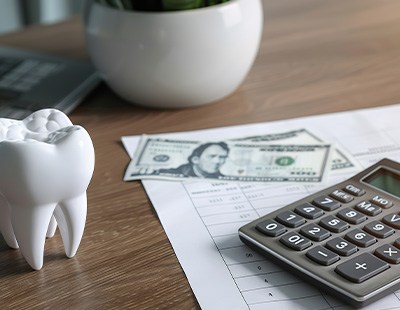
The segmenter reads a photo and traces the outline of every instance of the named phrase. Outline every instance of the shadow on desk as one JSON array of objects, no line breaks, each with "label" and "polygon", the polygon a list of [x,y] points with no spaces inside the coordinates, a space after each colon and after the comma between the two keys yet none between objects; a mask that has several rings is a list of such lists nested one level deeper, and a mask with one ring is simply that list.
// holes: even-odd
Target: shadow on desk
[{"label": "shadow on desk", "polygon": [[[8,277],[15,275],[27,273],[40,273],[40,271],[34,271],[29,265],[24,258],[21,253],[18,249],[13,249],[8,246],[4,239],[0,233],[0,279]],[[48,253],[47,254],[45,250],[44,261],[44,267],[51,264],[51,262],[57,261],[57,264],[64,260],[69,260],[66,256],[64,252]],[[50,241],[47,239],[46,243]]]},{"label": "shadow on desk", "polygon": [[25,273],[32,271],[32,269],[26,262],[19,251],[15,249],[10,248],[6,243],[4,239],[0,233],[0,279],[8,277],[14,275]]}]

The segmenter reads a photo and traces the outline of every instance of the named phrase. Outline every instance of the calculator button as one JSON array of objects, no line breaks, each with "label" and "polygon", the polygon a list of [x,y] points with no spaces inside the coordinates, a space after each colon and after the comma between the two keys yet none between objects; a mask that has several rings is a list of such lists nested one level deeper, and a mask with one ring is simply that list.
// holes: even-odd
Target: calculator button
[{"label": "calculator button", "polygon": [[357,187],[351,184],[348,184],[342,189],[348,193],[352,194],[353,196],[357,196],[357,197],[361,196],[365,194],[365,190]]},{"label": "calculator button", "polygon": [[360,283],[380,273],[389,268],[389,265],[385,262],[369,253],[364,253],[338,265],[335,269],[335,272],[347,279],[351,281],[356,283]]},{"label": "calculator button", "polygon": [[325,246],[329,249],[342,256],[349,256],[357,251],[357,247],[353,244],[350,243],[342,238],[338,237],[328,241]]},{"label": "calculator button", "polygon": [[339,256],[335,253],[321,246],[317,246],[307,251],[306,256],[308,257],[319,264],[327,266],[332,264],[339,260]]},{"label": "calculator button", "polygon": [[351,202],[354,198],[353,196],[341,190],[336,190],[329,195],[330,196],[335,199],[341,202],[346,203]]},{"label": "calculator button", "polygon": [[369,233],[379,238],[386,238],[391,235],[395,232],[392,228],[378,221],[373,221],[365,225],[364,230]]},{"label": "calculator button", "polygon": [[395,240],[394,245],[395,246],[399,249],[400,249],[400,238],[399,238]]},{"label": "calculator button", "polygon": [[387,244],[384,245],[376,249],[374,253],[376,256],[384,260],[389,263],[393,264],[397,264],[400,263],[400,250],[395,247],[391,245]]},{"label": "calculator button", "polygon": [[359,229],[355,229],[345,234],[345,239],[353,243],[358,246],[363,247],[367,247],[377,242],[377,239],[369,234]]},{"label": "calculator button", "polygon": [[319,223],[321,226],[333,232],[338,233],[343,231],[349,228],[349,224],[331,215],[328,216],[323,218],[322,218]]},{"label": "calculator button", "polygon": [[390,213],[392,214],[389,214],[384,217],[383,217],[382,221],[386,224],[396,229],[400,229],[400,215],[395,213]]},{"label": "calculator button", "polygon": [[331,198],[327,196],[321,196],[316,198],[311,202],[315,205],[326,211],[331,211],[336,209],[340,207],[342,205],[337,201],[336,201]]},{"label": "calculator button", "polygon": [[296,207],[294,210],[294,212],[306,218],[311,219],[315,219],[323,215],[324,214],[322,210],[308,203],[306,203]]},{"label": "calculator button", "polygon": [[374,216],[382,212],[382,210],[379,206],[375,205],[370,202],[366,201],[362,201],[355,206],[355,209],[365,214],[370,216]]},{"label": "calculator button", "polygon": [[384,209],[390,208],[393,204],[392,202],[378,195],[377,195],[371,199],[371,203],[372,202],[380,207]]},{"label": "calculator button", "polygon": [[268,236],[275,237],[280,235],[286,232],[286,228],[282,225],[270,219],[268,219],[256,225],[256,229],[262,233]]},{"label": "calculator button", "polygon": [[337,213],[337,216],[342,219],[351,224],[358,224],[366,220],[367,219],[365,215],[358,212],[353,209],[349,208],[344,208]]},{"label": "calculator button", "polygon": [[305,219],[302,217],[301,217],[290,211],[286,211],[277,215],[275,219],[280,223],[288,227],[296,227],[300,226],[305,223]]},{"label": "calculator button", "polygon": [[311,223],[300,229],[300,233],[306,237],[312,240],[317,241],[321,241],[329,237],[330,236],[330,232],[323,228],[315,224]]},{"label": "calculator button", "polygon": [[289,232],[280,238],[280,242],[282,243],[288,247],[293,249],[297,251],[301,251],[307,248],[312,245],[311,241],[308,239],[298,234],[293,232]]}]

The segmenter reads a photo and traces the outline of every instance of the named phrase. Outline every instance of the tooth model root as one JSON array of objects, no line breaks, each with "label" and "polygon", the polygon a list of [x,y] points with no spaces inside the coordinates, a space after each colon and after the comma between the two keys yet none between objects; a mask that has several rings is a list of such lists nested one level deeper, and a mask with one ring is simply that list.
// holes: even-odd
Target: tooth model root
[{"label": "tooth model root", "polygon": [[53,215],[52,217],[46,234],[47,239],[48,238],[50,238],[54,236],[57,226],[57,223]]},{"label": "tooth model root", "polygon": [[85,224],[87,209],[87,204],[86,191],[84,193],[77,197],[60,202],[55,211],[54,215],[58,222],[61,235],[64,245],[66,256],[70,258],[76,254],[78,248],[82,237]]},{"label": "tooth model root", "polygon": [[14,234],[11,222],[11,211],[8,205],[7,201],[0,196],[0,231],[2,234],[8,246],[15,249],[18,249],[18,244]]},{"label": "tooth model root", "polygon": [[48,227],[55,208],[57,204],[49,204],[51,205],[31,206],[13,206],[12,215],[12,225],[22,254],[31,267],[36,270],[40,270],[43,265],[43,255],[46,236]]},{"label": "tooth model root", "polygon": [[53,236],[58,225],[64,245],[66,256],[73,257],[77,251],[84,231],[87,209],[87,202],[86,191],[91,179],[94,168],[94,151],[91,139],[85,129],[79,126],[74,126],[62,112],[52,109],[46,109],[34,113],[22,121],[0,119],[0,231],[8,245],[12,248],[19,249],[28,263],[34,270],[42,269],[44,249],[46,239]]}]

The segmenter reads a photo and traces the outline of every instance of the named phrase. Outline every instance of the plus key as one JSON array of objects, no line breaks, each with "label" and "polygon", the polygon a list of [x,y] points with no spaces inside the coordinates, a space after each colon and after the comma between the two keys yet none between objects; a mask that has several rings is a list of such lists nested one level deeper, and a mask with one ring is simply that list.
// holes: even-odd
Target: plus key
[{"label": "plus key", "polygon": [[385,262],[369,253],[364,253],[336,266],[335,272],[352,282],[359,283],[363,282],[372,277],[380,273],[389,268],[389,265]]},{"label": "plus key", "polygon": [[393,246],[389,244],[385,244],[375,250],[374,254],[380,258],[392,264],[396,264],[400,263],[400,250]]}]

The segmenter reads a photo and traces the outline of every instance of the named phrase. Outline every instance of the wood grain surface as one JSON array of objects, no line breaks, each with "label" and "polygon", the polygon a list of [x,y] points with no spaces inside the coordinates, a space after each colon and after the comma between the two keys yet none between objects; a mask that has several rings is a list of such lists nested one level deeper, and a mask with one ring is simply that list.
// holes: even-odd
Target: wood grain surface
[{"label": "wood grain surface", "polygon": [[[37,272],[31,270],[18,251],[9,249],[0,236],[0,309],[195,309],[199,307],[164,231],[139,181],[124,183],[122,178],[129,159],[120,141],[120,136],[190,130],[283,119],[301,116],[387,105],[400,102],[400,0],[352,0],[346,1],[290,0],[264,1],[265,23],[261,47],[253,68],[244,82],[235,93],[216,103],[196,108],[176,110],[149,109],[130,104],[118,98],[105,84],[101,84],[71,115],[72,122],[85,126],[92,136],[96,152],[96,166],[94,176],[88,191],[88,217],[84,236],[76,257],[69,259],[65,257],[60,234],[46,241],[44,268]],[[85,48],[83,27],[80,19],[75,18],[64,23],[50,26],[36,26],[0,37],[0,44],[80,58],[88,58]]]}]

